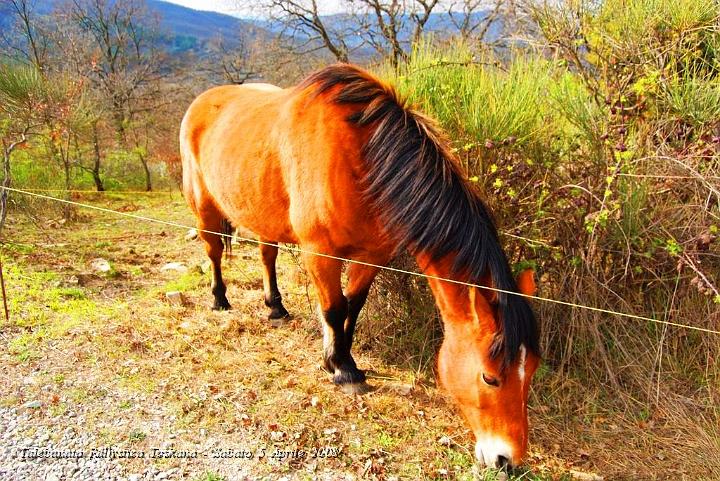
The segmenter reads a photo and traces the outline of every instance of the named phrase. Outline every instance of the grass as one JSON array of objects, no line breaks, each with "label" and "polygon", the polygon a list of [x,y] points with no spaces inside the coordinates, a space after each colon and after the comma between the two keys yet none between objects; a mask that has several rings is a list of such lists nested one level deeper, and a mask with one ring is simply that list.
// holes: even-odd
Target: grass
[{"label": "grass", "polygon": [[[171,435],[176,446],[200,446],[206,435],[218,438],[229,445],[308,450],[321,446],[342,447],[339,457],[293,462],[257,462],[248,465],[254,475],[313,477],[315,472],[352,473],[365,472],[370,479],[503,479],[496,471],[474,469],[471,434],[434,383],[431,359],[418,359],[416,351],[429,341],[392,323],[381,334],[359,331],[358,364],[373,371],[374,392],[359,398],[339,393],[318,368],[322,339],[301,271],[294,257],[282,252],[279,261],[279,284],[294,318],[284,327],[273,329],[266,322],[255,246],[240,244],[226,270],[233,312],[210,312],[209,278],[196,268],[205,258],[200,243],[183,241],[184,231],[93,212],[83,212],[81,220],[44,233],[17,212],[10,217],[13,255],[4,257],[11,307],[11,321],[2,323],[2,362],[11,375],[9,391],[23,394],[3,397],[3,405],[18,406],[36,397],[49,404],[48,415],[61,417],[71,411],[88,411],[86,428],[111,444],[139,449],[162,445]],[[689,415],[677,420],[648,411],[618,412],[597,392],[589,392],[581,383],[543,366],[531,397],[531,446],[527,470],[510,474],[509,480],[572,480],[571,471],[598,473],[612,479],[664,479],[656,473],[673,466],[686,480],[704,473],[681,446],[669,447],[669,433],[680,425],[687,432]],[[132,199],[143,215],[192,225],[192,219],[180,199]],[[188,465],[195,479],[233,479],[229,468],[200,462]],[[115,277],[89,273],[89,260],[103,255],[117,270]],[[164,290],[182,290],[188,302],[181,308],[164,302]],[[160,273],[160,266],[172,261],[182,261],[191,269],[185,274]],[[122,208],[126,200],[92,200],[108,208]],[[668,453],[664,461],[646,458],[649,448]],[[614,453],[620,448],[633,465],[618,461]],[[143,461],[128,460],[130,469],[140,469]],[[18,252],[14,246],[32,243],[35,247]],[[437,443],[444,436],[454,441],[450,447]],[[393,301],[376,292],[374,302]],[[162,462],[163,469],[186,462]],[[150,413],[162,413],[159,426]]]}]

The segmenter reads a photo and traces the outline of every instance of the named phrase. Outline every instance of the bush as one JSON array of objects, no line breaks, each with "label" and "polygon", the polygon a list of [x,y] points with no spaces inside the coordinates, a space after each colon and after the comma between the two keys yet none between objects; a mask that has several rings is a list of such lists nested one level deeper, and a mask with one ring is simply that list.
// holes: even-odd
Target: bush
[{"label": "bush", "polygon": [[[529,261],[538,268],[541,296],[710,329],[720,329],[720,297],[715,276],[720,269],[717,235],[720,203],[720,108],[717,49],[720,39],[715,24],[720,12],[718,4],[692,1],[644,0],[635,2],[605,1],[594,8],[574,9],[565,4],[534,9],[536,24],[551,48],[542,51],[518,50],[505,63],[487,53],[477,54],[462,43],[440,48],[430,40],[417,46],[407,63],[396,68],[386,65],[378,69],[415,105],[437,118],[452,138],[458,158],[498,218],[503,241],[513,261]],[[543,339],[548,363],[557,372],[579,377],[585,385],[609,385],[617,400],[647,399],[652,403],[673,399],[674,393],[699,396],[707,406],[718,394],[719,367],[713,361],[720,353],[717,336],[548,303],[535,303],[542,319]],[[424,296],[423,292],[409,286],[408,296]]]}]

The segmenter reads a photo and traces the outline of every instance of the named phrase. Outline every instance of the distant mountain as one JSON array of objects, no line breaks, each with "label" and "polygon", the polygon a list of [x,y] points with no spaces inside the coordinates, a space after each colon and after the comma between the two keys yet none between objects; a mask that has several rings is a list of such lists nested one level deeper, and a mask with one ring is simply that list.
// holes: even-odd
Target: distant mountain
[{"label": "distant mountain", "polygon": [[160,0],[146,0],[149,9],[158,13],[160,17],[161,27],[166,33],[171,51],[202,50],[202,46],[212,39],[219,38],[232,42],[243,34],[254,36],[262,32],[262,28],[252,22],[221,13],[196,10]]},{"label": "distant mountain", "polygon": [[[166,49],[172,53],[192,52],[201,56],[205,53],[208,42],[218,37],[231,46],[241,37],[266,38],[280,34],[281,28],[270,21],[243,19],[222,13],[197,10],[161,0],[145,0],[150,11],[156,13],[160,19],[161,39]],[[452,35],[458,31],[445,11],[431,14],[425,29],[439,36]],[[342,31],[351,32],[360,29],[358,19],[346,14],[340,13],[321,17],[331,31]],[[350,35],[345,39],[356,58],[373,55],[373,50],[367,45],[360,49],[362,38],[357,35]],[[48,15],[56,8],[63,4],[66,0],[37,0],[35,4],[36,13],[40,15]],[[0,28],[8,27],[12,18],[9,2],[0,0]],[[501,22],[495,22],[486,35],[486,40],[494,40],[498,38],[502,28]],[[409,42],[412,35],[411,22],[405,21],[405,26],[400,33],[400,42]],[[477,22],[488,15],[489,11],[475,13]],[[298,42],[306,41],[301,37],[297,37]]]},{"label": "distant mountain", "polygon": [[[437,12],[431,14],[425,26],[424,31],[442,37],[457,34],[459,30],[447,12]],[[338,13],[321,16],[322,20],[330,32],[355,32],[361,28],[361,23],[358,18],[348,14]],[[403,26],[399,33],[399,39],[401,43],[406,44],[412,39],[414,25],[407,14],[401,21]],[[259,20],[247,20],[276,36],[282,32],[282,26],[274,22]],[[503,30],[502,17],[491,25],[485,35],[485,41],[493,41],[498,39]],[[365,40],[359,35],[348,34],[344,39],[350,49],[357,49]],[[472,23],[479,23],[490,14],[491,10],[484,10],[472,14]],[[357,55],[372,55],[372,48],[366,45],[362,50],[353,52]],[[375,37],[380,39],[381,33],[377,30]],[[299,41],[304,41],[300,34],[296,34]]]},{"label": "distant mountain", "polygon": [[[159,16],[162,40],[168,50],[174,52],[194,51],[200,54],[209,40],[219,37],[229,41],[239,38],[242,33],[249,33],[253,36],[263,33],[262,27],[249,21],[221,13],[196,10],[160,0],[145,0],[148,9]],[[32,3],[36,15],[48,15],[65,3],[64,0],[42,0]],[[0,0],[0,28],[5,28],[11,24],[13,18],[12,9],[8,2]]]}]

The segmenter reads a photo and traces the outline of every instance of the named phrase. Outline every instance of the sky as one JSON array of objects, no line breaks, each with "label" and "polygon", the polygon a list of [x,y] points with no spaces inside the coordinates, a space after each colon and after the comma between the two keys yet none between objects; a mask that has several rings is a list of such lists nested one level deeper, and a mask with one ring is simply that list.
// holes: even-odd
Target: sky
[{"label": "sky", "polygon": [[[164,0],[166,1],[198,10],[214,11],[241,17],[255,17],[262,16],[257,7],[259,0]],[[339,11],[341,0],[317,0],[322,13],[335,13]]]}]

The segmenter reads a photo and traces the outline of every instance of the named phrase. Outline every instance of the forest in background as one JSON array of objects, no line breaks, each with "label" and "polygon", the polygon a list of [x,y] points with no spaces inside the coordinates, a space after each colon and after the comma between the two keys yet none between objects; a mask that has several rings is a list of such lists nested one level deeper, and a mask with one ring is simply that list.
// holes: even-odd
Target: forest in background
[{"label": "forest in background", "polygon": [[[358,61],[393,83],[416,106],[436,118],[449,135],[464,169],[497,217],[504,245],[517,270],[531,265],[538,272],[541,296],[713,330],[720,329],[719,250],[720,196],[720,5],[702,0],[597,0],[465,2],[348,0],[346,16],[322,16],[312,1],[267,0],[267,23],[237,32],[237,38],[210,38],[199,49],[177,52],[169,48],[158,17],[140,1],[77,0],[58,3],[52,12],[39,14],[29,0],[3,0],[13,19],[1,41],[0,118],[5,184],[18,188],[114,190],[177,190],[177,133],[181,116],[193,97],[211,85],[261,80],[288,87],[319,66],[335,61]],[[592,398],[646,424],[670,413],[694,423],[707,440],[707,453],[717,453],[720,436],[720,336],[565,306],[539,302],[545,365],[536,375],[535,387],[560,400]],[[401,362],[420,351],[418,369],[432,369],[432,357],[442,332],[424,283],[395,274],[384,274],[371,300],[360,345],[382,346]],[[72,223],[77,212],[10,194],[8,207],[39,219],[62,216]],[[447,24],[429,22],[441,13]],[[12,236],[12,225],[7,225],[2,237]],[[403,336],[387,335],[403,327]]]}]

